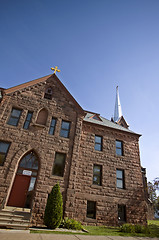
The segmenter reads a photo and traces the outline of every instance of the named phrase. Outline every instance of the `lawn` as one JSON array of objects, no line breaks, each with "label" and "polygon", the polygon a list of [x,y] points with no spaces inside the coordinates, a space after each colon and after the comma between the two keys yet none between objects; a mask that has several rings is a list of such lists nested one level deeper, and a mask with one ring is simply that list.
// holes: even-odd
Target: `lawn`
[{"label": "lawn", "polygon": [[84,230],[85,229],[89,232],[87,233],[79,233],[65,232],[61,232],[57,230],[53,231],[37,230],[31,230],[31,233],[48,233],[52,234],[56,233],[65,234],[76,234],[93,235],[99,235],[116,236],[130,236],[147,237],[158,237],[159,239],[159,220],[149,220],[148,223],[148,225],[150,229],[150,234],[136,233],[124,233],[119,231],[121,230],[117,227],[113,227],[99,226],[84,226]]}]

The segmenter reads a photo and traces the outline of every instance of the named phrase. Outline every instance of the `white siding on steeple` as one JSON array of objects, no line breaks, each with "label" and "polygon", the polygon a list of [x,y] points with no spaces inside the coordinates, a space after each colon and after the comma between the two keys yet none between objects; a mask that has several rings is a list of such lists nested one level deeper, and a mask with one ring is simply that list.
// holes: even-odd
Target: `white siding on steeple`
[{"label": "white siding on steeple", "polygon": [[122,115],[122,111],[119,97],[118,85],[116,88],[116,98],[115,105],[114,116],[114,120],[113,118],[114,122],[117,122]]}]

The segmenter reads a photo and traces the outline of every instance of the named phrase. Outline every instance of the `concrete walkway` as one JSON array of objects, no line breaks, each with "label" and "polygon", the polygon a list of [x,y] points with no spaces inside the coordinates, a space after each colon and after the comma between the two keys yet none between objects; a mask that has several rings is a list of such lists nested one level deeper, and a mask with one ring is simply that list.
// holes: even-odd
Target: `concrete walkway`
[{"label": "concrete walkway", "polygon": [[126,239],[131,240],[159,240],[159,238],[152,238],[134,237],[130,237],[112,236],[96,236],[80,235],[76,234],[72,235],[62,234],[40,234],[30,233],[30,231],[18,230],[0,230],[0,240],[128,240]]}]

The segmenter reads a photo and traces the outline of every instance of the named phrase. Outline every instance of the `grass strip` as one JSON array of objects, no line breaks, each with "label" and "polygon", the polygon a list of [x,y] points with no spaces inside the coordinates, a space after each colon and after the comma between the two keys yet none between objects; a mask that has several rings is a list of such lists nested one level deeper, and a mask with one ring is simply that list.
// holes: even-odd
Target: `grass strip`
[{"label": "grass strip", "polygon": [[71,230],[64,231],[60,231],[56,230],[52,231],[46,230],[48,231],[42,230],[32,230],[29,232],[34,233],[52,234],[64,234],[81,235],[95,235],[102,236],[100,235],[111,236],[123,236],[134,237],[132,236],[141,237],[155,237],[159,238],[159,220],[149,220],[148,223],[149,229],[150,227],[150,234],[138,233],[126,233],[120,232],[120,231],[119,227],[115,227],[97,226],[84,226],[84,230],[85,228],[88,232],[89,233],[83,232],[84,233],[75,232],[71,232]]}]

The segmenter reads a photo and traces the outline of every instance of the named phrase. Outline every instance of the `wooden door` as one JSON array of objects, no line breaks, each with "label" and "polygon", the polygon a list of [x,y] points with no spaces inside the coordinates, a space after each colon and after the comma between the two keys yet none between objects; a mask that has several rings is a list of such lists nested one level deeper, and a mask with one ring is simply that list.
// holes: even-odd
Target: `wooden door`
[{"label": "wooden door", "polygon": [[8,202],[7,206],[24,207],[25,205],[25,203],[29,186],[30,182],[31,176],[23,175],[16,175],[12,188]]}]

